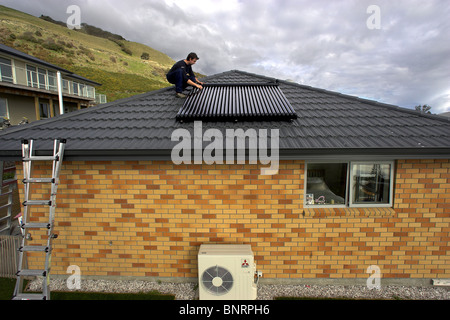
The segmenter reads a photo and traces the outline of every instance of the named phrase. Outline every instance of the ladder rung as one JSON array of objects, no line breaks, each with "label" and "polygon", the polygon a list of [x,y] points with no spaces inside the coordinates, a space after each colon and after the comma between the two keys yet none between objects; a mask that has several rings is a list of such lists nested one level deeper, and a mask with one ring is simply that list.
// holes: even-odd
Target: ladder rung
[{"label": "ladder rung", "polygon": [[25,223],[20,226],[24,229],[34,229],[45,228],[50,229],[51,225],[50,223]]},{"label": "ladder rung", "polygon": [[22,161],[59,161],[59,157],[58,155],[56,156],[39,156],[23,157]]},{"label": "ladder rung", "polygon": [[27,269],[22,269],[24,270],[20,270],[15,274],[18,276],[46,276],[46,270]]},{"label": "ladder rung", "polygon": [[11,217],[11,215],[8,215],[0,218],[0,222],[6,220],[10,219]]},{"label": "ladder rung", "polygon": [[8,196],[14,193],[11,191],[10,191],[0,194],[0,197],[4,196]]},{"label": "ladder rung", "polygon": [[21,246],[19,249],[20,252],[32,252],[30,251],[37,252],[46,252],[46,254],[49,250],[49,247],[47,246]]},{"label": "ladder rung", "polygon": [[15,296],[14,296],[12,300],[46,300],[46,296],[42,293],[20,293]]},{"label": "ladder rung", "polygon": [[53,178],[32,178],[28,179],[23,179],[22,182],[25,183],[54,183],[55,181],[55,179]]},{"label": "ladder rung", "polygon": [[24,201],[23,204],[24,206],[33,205],[46,205],[51,206],[51,204],[52,202],[48,200],[27,200],[29,201]]},{"label": "ladder rung", "polygon": [[17,180],[18,179],[6,179],[8,180],[3,180],[3,187],[7,186],[7,185],[15,183]]},{"label": "ladder rung", "polygon": [[0,206],[0,210],[8,207],[12,205],[13,204],[10,203]]}]

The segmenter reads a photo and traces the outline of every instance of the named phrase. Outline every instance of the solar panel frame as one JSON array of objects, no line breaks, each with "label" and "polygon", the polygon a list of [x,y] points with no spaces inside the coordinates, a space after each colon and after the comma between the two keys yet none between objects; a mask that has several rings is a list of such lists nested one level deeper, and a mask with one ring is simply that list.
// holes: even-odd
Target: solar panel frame
[{"label": "solar panel frame", "polygon": [[197,120],[210,121],[279,121],[297,119],[297,114],[279,87],[277,83],[258,83],[236,84],[225,83],[227,84],[205,84],[202,90],[194,89],[188,96],[176,116],[177,121],[193,121]]}]

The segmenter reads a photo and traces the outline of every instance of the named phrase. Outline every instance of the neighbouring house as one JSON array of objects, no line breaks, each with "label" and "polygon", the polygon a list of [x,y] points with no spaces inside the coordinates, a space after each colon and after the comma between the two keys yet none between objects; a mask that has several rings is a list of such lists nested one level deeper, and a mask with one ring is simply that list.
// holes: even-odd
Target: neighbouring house
[{"label": "neighbouring house", "polygon": [[16,125],[26,118],[29,122],[53,117],[60,114],[57,80],[57,72],[61,72],[64,113],[88,107],[100,103],[106,103],[106,96],[96,94],[96,87],[102,85],[94,81],[90,80],[64,69],[0,43],[0,118],[7,118],[12,125]]},{"label": "neighbouring house", "polygon": [[[205,243],[250,244],[264,281],[313,281],[317,279],[366,281],[371,266],[378,266],[382,278],[406,282],[450,278],[450,123],[448,118],[420,113],[416,111],[240,71],[230,71],[205,78],[203,92],[192,91],[186,100],[176,98],[173,87],[163,89],[21,126],[6,129],[0,135],[0,160],[15,160],[18,170],[18,179],[22,178],[21,139],[35,139],[35,148],[42,155],[51,153],[54,138],[66,138],[67,142],[57,199],[56,234],[52,259],[52,274],[65,275],[69,265],[79,265],[82,276],[193,280],[197,277],[197,257],[199,246]],[[35,166],[34,175],[51,175],[49,163]],[[32,192],[43,199],[50,189],[40,185]],[[36,208],[40,220],[45,221],[46,210]],[[28,258],[31,266],[39,260],[31,251]],[[269,166],[279,170],[264,172]],[[40,240],[39,234],[32,234],[33,239]]]}]

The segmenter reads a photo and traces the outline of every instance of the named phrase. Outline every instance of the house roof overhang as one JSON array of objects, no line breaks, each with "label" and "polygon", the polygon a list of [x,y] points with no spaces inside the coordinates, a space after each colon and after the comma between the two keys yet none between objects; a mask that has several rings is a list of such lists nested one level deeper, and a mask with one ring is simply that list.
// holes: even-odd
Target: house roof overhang
[{"label": "house roof overhang", "polygon": [[[227,130],[234,129],[250,130],[279,129],[279,159],[367,159],[450,158],[450,118],[424,114],[411,110],[279,80],[279,87],[297,114],[297,118],[283,121],[271,121],[267,118],[263,121],[202,121],[203,133],[210,129],[220,133],[225,137]],[[89,108],[80,110],[21,126],[12,127],[0,132],[0,157],[19,160],[21,156],[21,139],[37,139],[36,150],[51,151],[53,139],[67,138],[66,159],[87,160],[170,160],[173,147],[179,142],[171,139],[173,132],[180,128],[186,130],[190,136],[195,136],[195,122],[181,123],[175,119],[185,100],[176,98],[174,88],[170,87]],[[203,82],[213,84],[257,83],[266,84],[277,80],[240,71],[230,71],[225,73],[205,78]],[[212,141],[203,140],[203,148]]]}]

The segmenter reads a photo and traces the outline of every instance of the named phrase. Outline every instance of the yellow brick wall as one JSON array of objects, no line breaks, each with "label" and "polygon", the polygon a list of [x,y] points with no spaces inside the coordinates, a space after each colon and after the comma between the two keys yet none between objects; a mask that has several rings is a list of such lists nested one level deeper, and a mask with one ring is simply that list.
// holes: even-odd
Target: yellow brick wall
[{"label": "yellow brick wall", "polygon": [[[304,161],[281,161],[279,173],[273,176],[261,176],[259,165],[174,165],[168,161],[64,162],[57,198],[58,205],[55,232],[60,235],[54,242],[52,261],[52,274],[65,274],[68,265],[79,265],[82,275],[119,276],[197,277],[197,252],[201,243],[251,243],[259,270],[263,271],[265,278],[368,278],[366,271],[370,265],[379,265],[383,278],[450,278],[449,250],[450,230],[450,160],[399,160],[396,166],[394,209],[303,209]],[[34,209],[33,216],[45,222],[47,210]],[[51,173],[42,166],[37,166],[33,176]],[[35,190],[45,199],[48,188],[36,185]],[[41,257],[30,254],[30,265],[36,264]],[[33,239],[42,242],[45,236],[34,232]],[[22,174],[19,168],[18,177]]]}]

